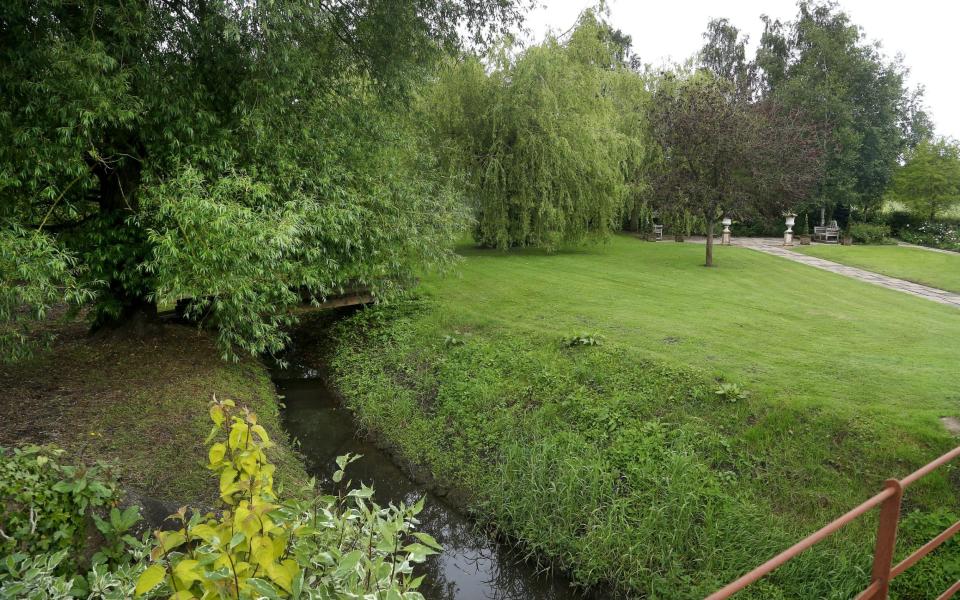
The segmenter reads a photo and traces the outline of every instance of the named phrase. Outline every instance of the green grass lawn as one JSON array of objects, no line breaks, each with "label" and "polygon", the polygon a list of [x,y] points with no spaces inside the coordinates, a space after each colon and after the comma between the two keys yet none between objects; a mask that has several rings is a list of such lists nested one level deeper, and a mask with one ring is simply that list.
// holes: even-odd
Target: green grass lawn
[{"label": "green grass lawn", "polygon": [[793,248],[794,250],[817,257],[949,291],[960,293],[960,254],[947,254],[908,247],[892,245],[847,246],[833,245],[813,245]]},{"label": "green grass lawn", "polygon": [[[362,425],[443,481],[470,494],[478,514],[525,544],[525,548],[569,570],[577,581],[625,596],[700,597],[752,567],[875,492],[887,477],[902,476],[955,445],[937,418],[960,413],[957,348],[960,337],[960,311],[742,248],[717,247],[717,268],[703,268],[703,245],[643,242],[620,236],[597,248],[557,253],[460,250],[465,259],[452,276],[424,278],[419,301],[363,312],[338,326],[333,366],[337,382]],[[867,520],[778,572],[751,592],[754,597],[851,597],[868,574],[874,523]],[[956,519],[959,511],[957,470],[938,474],[907,493],[901,555]],[[897,579],[900,597],[928,597],[960,576],[960,563],[932,560],[925,572]],[[580,334],[602,336],[603,345],[571,347],[563,341]],[[720,381],[738,384],[746,398],[715,394]]]}]

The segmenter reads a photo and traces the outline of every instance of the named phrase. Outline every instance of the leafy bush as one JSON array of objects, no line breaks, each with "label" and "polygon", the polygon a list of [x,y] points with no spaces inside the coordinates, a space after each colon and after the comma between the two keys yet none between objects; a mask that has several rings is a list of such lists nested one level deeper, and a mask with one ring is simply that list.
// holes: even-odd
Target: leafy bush
[{"label": "leafy bush", "polygon": [[941,222],[926,222],[916,227],[906,226],[900,230],[899,236],[904,242],[920,245],[956,251],[960,251],[960,228]]},{"label": "leafy bush", "polygon": [[31,328],[32,322],[44,319],[52,306],[60,302],[79,303],[92,299],[92,292],[78,283],[76,276],[79,271],[76,258],[57,247],[53,239],[43,233],[33,230],[28,231],[15,225],[0,224],[0,362],[10,362],[27,357],[31,352],[35,341],[46,343],[50,338],[49,334],[39,341]]},{"label": "leafy bush", "polygon": [[890,227],[884,224],[862,223],[851,223],[849,226],[849,233],[853,238],[857,242],[868,244],[880,244],[885,243],[889,240],[890,234]]},{"label": "leafy bush", "polygon": [[[60,465],[57,459],[63,454],[62,450],[46,447],[30,446],[16,449],[0,448],[0,557],[0,598],[53,599],[83,597],[93,600],[122,600],[133,596],[135,580],[144,567],[140,562],[148,553],[147,542],[134,539],[128,532],[139,519],[139,508],[131,507],[121,510],[114,506],[106,513],[106,506],[117,503],[118,495],[113,472],[102,463],[92,467]],[[91,556],[86,556],[95,549],[85,547],[86,534],[95,526],[103,537],[103,545]],[[80,568],[91,570],[84,575]]]},{"label": "leafy bush", "polygon": [[11,555],[6,558],[4,567],[7,572],[0,572],[0,597],[9,598],[24,598],[42,600],[57,598],[68,598],[73,587],[73,581],[60,574],[61,566],[66,563],[68,551],[62,550],[58,552],[33,556],[21,553]]},{"label": "leafy bush", "polygon": [[[78,550],[89,509],[115,500],[115,486],[98,478],[106,473],[102,467],[86,468],[62,466],[51,460],[63,451],[32,447],[14,450],[0,449],[0,498],[4,498],[0,575],[0,598],[118,600],[134,597],[215,598],[223,599],[296,597],[314,599],[372,597],[423,600],[416,590],[423,578],[413,576],[413,567],[441,549],[430,535],[414,530],[424,502],[383,508],[371,501],[374,489],[364,486],[334,495],[304,494],[311,499],[281,499],[273,488],[274,467],[264,453],[273,444],[254,414],[228,400],[213,403],[209,412],[214,423],[208,442],[226,430],[226,436],[209,447],[209,468],[218,475],[224,510],[219,515],[194,513],[188,517],[186,506],[170,517],[182,524],[178,530],[154,532],[154,541],[134,539],[128,532],[139,519],[137,507],[111,509],[105,517],[89,515],[105,540],[85,575],[69,557]],[[334,481],[342,482],[345,468],[359,456],[339,456]]]},{"label": "leafy bush", "polygon": [[960,251],[960,219],[952,218],[939,218],[934,221],[929,221],[905,211],[894,211],[886,214],[886,221],[889,225],[894,236],[908,243],[951,250]]},{"label": "leafy bush", "polygon": [[144,568],[143,560],[148,552],[148,544],[136,540],[134,545],[126,547],[126,559],[122,564],[95,563],[85,576],[74,573],[62,574],[67,564],[68,551],[63,550],[58,552],[31,556],[23,553],[17,553],[7,557],[0,569],[0,598],[12,598],[36,600],[65,600],[71,598],[85,598],[89,600],[129,600],[134,594],[136,580]]},{"label": "leafy bush", "polygon": [[[374,490],[365,486],[337,496],[324,495],[308,501],[279,499],[273,488],[274,467],[264,453],[272,444],[265,429],[257,423],[256,415],[227,400],[213,404],[210,411],[214,426],[208,440],[215,438],[226,426],[226,440],[213,443],[209,450],[209,468],[218,474],[224,510],[220,516],[195,514],[188,518],[184,507],[175,516],[183,526],[173,531],[156,532],[157,543],[150,555],[151,563],[137,580],[136,595],[172,594],[178,598],[267,598],[296,597],[319,598],[358,597],[374,593],[383,598],[421,599],[421,595],[415,591],[423,577],[413,577],[413,566],[440,549],[435,539],[424,533],[414,531],[415,517],[423,507],[422,499],[417,505],[382,508],[370,501]],[[345,467],[357,457],[343,456],[336,459],[340,469],[334,474],[334,482],[342,481]]]},{"label": "leafy bush", "polygon": [[[30,446],[16,449],[0,448],[0,510],[4,516],[0,523],[0,555],[6,556],[18,552],[37,554],[67,551],[69,556],[77,556],[82,549],[85,530],[92,509],[104,506],[116,499],[115,478],[108,468],[101,464],[92,467],[62,466],[57,461],[64,451],[40,446]],[[74,561],[68,559],[56,562],[66,568],[75,567]]]}]

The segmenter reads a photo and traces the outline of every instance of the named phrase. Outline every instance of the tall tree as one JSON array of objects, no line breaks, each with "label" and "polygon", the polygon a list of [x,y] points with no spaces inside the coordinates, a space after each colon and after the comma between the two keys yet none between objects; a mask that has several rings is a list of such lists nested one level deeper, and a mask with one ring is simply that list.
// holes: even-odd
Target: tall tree
[{"label": "tall tree", "polygon": [[670,211],[688,210],[704,219],[707,236],[705,266],[713,266],[713,236],[717,221],[725,215],[737,216],[753,212],[778,212],[804,199],[819,177],[820,161],[816,131],[795,112],[788,112],[770,104],[753,105],[738,97],[730,81],[719,79],[704,70],[690,77],[677,80],[670,77],[659,85],[652,102],[652,128],[664,155],[664,165],[658,180],[658,196]]},{"label": "tall tree", "polygon": [[252,352],[275,349],[284,341],[280,329],[300,288],[319,298],[355,279],[372,285],[406,278],[419,263],[444,262],[457,208],[450,189],[435,175],[434,159],[404,111],[406,91],[443,50],[458,47],[462,30],[481,43],[515,23],[520,13],[508,0],[370,0],[247,2],[224,0],[11,0],[0,5],[0,133],[7,142],[0,147],[0,227],[6,232],[32,230],[75,258],[95,296],[96,326],[155,312],[156,303],[192,299],[191,308],[219,323],[225,353],[239,345]]},{"label": "tall tree", "polygon": [[649,78],[631,69],[615,69],[605,87],[605,94],[613,104],[616,116],[615,127],[625,140],[620,161],[623,181],[625,185],[623,219],[630,231],[639,231],[641,216],[650,213],[653,196],[652,178],[662,159],[658,146],[652,139],[649,124],[649,115],[652,95],[647,83]]},{"label": "tall tree", "polygon": [[936,140],[925,140],[908,152],[904,165],[898,168],[894,175],[890,193],[892,199],[903,203],[912,211],[921,216],[932,220],[941,212],[960,205],[960,146],[954,141],[941,138]]},{"label": "tall tree", "polygon": [[800,109],[811,119],[826,125],[823,150],[826,158],[824,175],[813,198],[814,204],[829,210],[838,205],[856,208],[867,214],[877,210],[900,157],[909,144],[916,142],[910,132],[926,123],[918,92],[911,93],[904,86],[905,67],[897,61],[888,61],[880,52],[878,45],[867,43],[862,32],[834,2],[815,2],[801,1],[796,21],[785,24],[765,17],[765,28],[756,57],[763,97],[785,106]]},{"label": "tall tree", "polygon": [[718,78],[730,82],[733,92],[742,99],[751,99],[753,92],[755,73],[755,64],[748,61],[746,55],[747,36],[741,37],[739,29],[732,25],[728,19],[713,19],[708,24],[707,29],[703,35],[705,42],[698,55],[698,65]]},{"label": "tall tree", "polygon": [[589,10],[566,40],[552,37],[514,56],[510,47],[491,55],[488,69],[477,58],[468,58],[449,66],[426,98],[426,113],[436,131],[437,145],[446,148],[451,168],[464,174],[475,220],[474,237],[479,244],[489,247],[533,246],[554,249],[561,245],[608,234],[619,219],[625,188],[621,165],[627,140],[617,128],[617,116],[609,87],[612,75],[620,69],[621,44],[608,35],[610,29]]}]

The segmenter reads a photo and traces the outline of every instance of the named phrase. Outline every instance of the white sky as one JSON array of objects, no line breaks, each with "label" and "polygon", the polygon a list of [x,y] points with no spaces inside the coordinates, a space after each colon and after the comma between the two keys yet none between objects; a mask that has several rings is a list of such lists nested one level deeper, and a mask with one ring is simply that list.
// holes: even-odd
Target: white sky
[{"label": "white sky", "polygon": [[[921,83],[925,88],[925,104],[939,134],[960,139],[960,69],[957,64],[960,20],[960,0],[840,0],[840,6],[864,32],[869,40],[880,40],[884,53],[890,57],[900,53],[911,72],[908,81],[910,88]],[[702,34],[711,18],[726,17],[751,39],[748,55],[751,59],[762,32],[761,13],[785,21],[793,20],[797,13],[795,0],[672,0],[665,1],[608,0],[611,24],[632,36],[633,48],[643,62],[658,66],[669,60],[681,62],[694,54],[703,44]],[[563,32],[571,27],[582,10],[597,3],[592,0],[539,0],[543,5],[529,12],[527,26],[534,41],[541,39],[547,31]]]}]

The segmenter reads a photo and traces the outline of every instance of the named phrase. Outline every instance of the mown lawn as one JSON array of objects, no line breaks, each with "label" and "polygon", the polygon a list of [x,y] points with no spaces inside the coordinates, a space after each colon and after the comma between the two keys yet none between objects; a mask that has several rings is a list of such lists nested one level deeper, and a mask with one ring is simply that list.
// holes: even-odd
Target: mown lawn
[{"label": "mown lawn", "polygon": [[948,254],[901,246],[889,245],[848,246],[830,245],[813,245],[793,248],[800,252],[817,257],[949,291],[960,293],[960,254]]},{"label": "mown lawn", "polygon": [[[600,586],[624,596],[701,597],[867,497],[890,476],[902,476],[956,444],[937,419],[960,413],[956,373],[960,311],[742,248],[717,248],[717,268],[704,269],[702,245],[642,242],[623,236],[597,248],[551,254],[460,249],[465,258],[453,276],[424,278],[418,301],[361,313],[338,326],[339,345],[332,361],[338,384],[362,424],[442,480],[471,494],[478,514],[569,571],[582,584]],[[850,597],[869,572],[873,522],[867,521],[780,571],[752,592],[755,597]],[[942,472],[908,493],[900,554],[956,519],[960,510],[958,470]],[[901,598],[934,596],[960,574],[956,544],[921,571],[897,581]],[[582,334],[601,337],[603,345],[570,347],[563,341]],[[747,397],[716,394],[720,381],[739,385]]]}]

